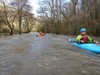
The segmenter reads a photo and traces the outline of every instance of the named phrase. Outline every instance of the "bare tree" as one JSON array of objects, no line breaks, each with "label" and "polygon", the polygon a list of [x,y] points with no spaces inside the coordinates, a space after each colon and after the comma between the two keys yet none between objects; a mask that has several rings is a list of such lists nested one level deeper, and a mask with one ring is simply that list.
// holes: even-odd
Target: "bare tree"
[{"label": "bare tree", "polygon": [[[9,7],[9,5],[6,5],[5,1],[2,0],[2,3],[4,8],[4,15],[5,15],[5,20],[10,30],[10,35],[13,35],[13,29],[14,29],[14,25],[13,24],[16,17],[16,14],[11,14],[12,12],[15,13],[15,12],[13,12],[14,11],[7,7]],[[10,14],[11,14],[11,17]],[[8,8],[8,10],[7,9]],[[9,10],[9,11],[8,11]],[[12,17],[13,16],[13,17]]]},{"label": "bare tree", "polygon": [[[13,0],[11,3],[11,4],[13,7],[14,8],[15,8],[18,13],[18,17],[19,25],[19,33],[21,36],[22,28],[22,16],[23,10],[29,6],[29,3],[28,5],[29,0]],[[29,8],[30,8],[31,7],[29,7]]]},{"label": "bare tree", "polygon": [[[99,12],[100,4],[100,0],[72,0],[68,1],[64,0],[42,0],[42,7],[40,6],[41,7],[40,10],[42,10],[42,14],[41,16],[42,20],[42,24],[44,24],[44,26],[48,26],[46,27],[51,28],[51,30],[47,30],[55,33],[60,33],[77,34],[79,29],[82,27],[86,27],[87,28],[89,33],[92,34],[90,33],[94,34],[98,34],[99,31],[100,33],[99,29],[100,31],[99,27],[100,29],[99,23],[100,25],[100,13],[99,15],[100,11]],[[44,9],[47,8],[47,10]],[[41,14],[40,12],[39,14]],[[94,31],[93,29],[94,27]]]}]

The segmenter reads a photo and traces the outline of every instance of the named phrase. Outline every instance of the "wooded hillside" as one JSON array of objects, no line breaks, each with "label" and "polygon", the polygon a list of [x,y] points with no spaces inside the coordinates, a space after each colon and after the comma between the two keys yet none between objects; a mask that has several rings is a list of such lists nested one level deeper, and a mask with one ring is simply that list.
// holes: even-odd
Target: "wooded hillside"
[{"label": "wooded hillside", "polygon": [[89,34],[94,35],[100,35],[100,0],[42,0],[42,2],[41,0],[39,4],[40,6],[39,10],[38,8],[38,12],[40,24],[41,28],[42,26],[41,30],[47,32],[57,33],[72,34],[78,34],[81,27],[85,27],[87,30]]}]

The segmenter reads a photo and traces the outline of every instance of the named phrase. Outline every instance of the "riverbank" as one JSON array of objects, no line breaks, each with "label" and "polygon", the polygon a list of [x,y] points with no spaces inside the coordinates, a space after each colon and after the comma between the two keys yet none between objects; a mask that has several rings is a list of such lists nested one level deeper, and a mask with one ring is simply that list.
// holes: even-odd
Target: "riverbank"
[{"label": "riverbank", "polygon": [[8,33],[0,33],[0,36],[8,36],[10,34]]}]

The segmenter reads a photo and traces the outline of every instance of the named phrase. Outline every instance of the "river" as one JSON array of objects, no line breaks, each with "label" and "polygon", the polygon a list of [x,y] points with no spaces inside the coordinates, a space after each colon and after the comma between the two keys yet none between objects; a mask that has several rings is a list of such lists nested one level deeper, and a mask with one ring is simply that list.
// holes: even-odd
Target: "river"
[{"label": "river", "polygon": [[[98,54],[93,53],[88,51],[82,50],[78,48],[73,46],[68,40],[70,38],[77,37],[75,36],[65,35],[47,34],[45,36],[41,37],[36,37],[36,34],[38,33],[30,33],[26,34],[19,35],[9,36],[0,36],[0,75],[100,75],[100,55]],[[93,37],[93,39],[100,41],[100,37]]]}]

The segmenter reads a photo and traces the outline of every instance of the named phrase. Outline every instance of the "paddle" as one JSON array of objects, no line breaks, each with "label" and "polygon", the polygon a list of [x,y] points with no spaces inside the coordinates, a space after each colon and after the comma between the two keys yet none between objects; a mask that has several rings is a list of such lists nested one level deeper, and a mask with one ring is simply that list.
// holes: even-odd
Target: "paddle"
[{"label": "paddle", "polygon": [[78,42],[74,39],[69,39],[69,42]]},{"label": "paddle", "polygon": [[100,44],[100,42],[97,41],[95,42],[92,43],[99,44]]}]

